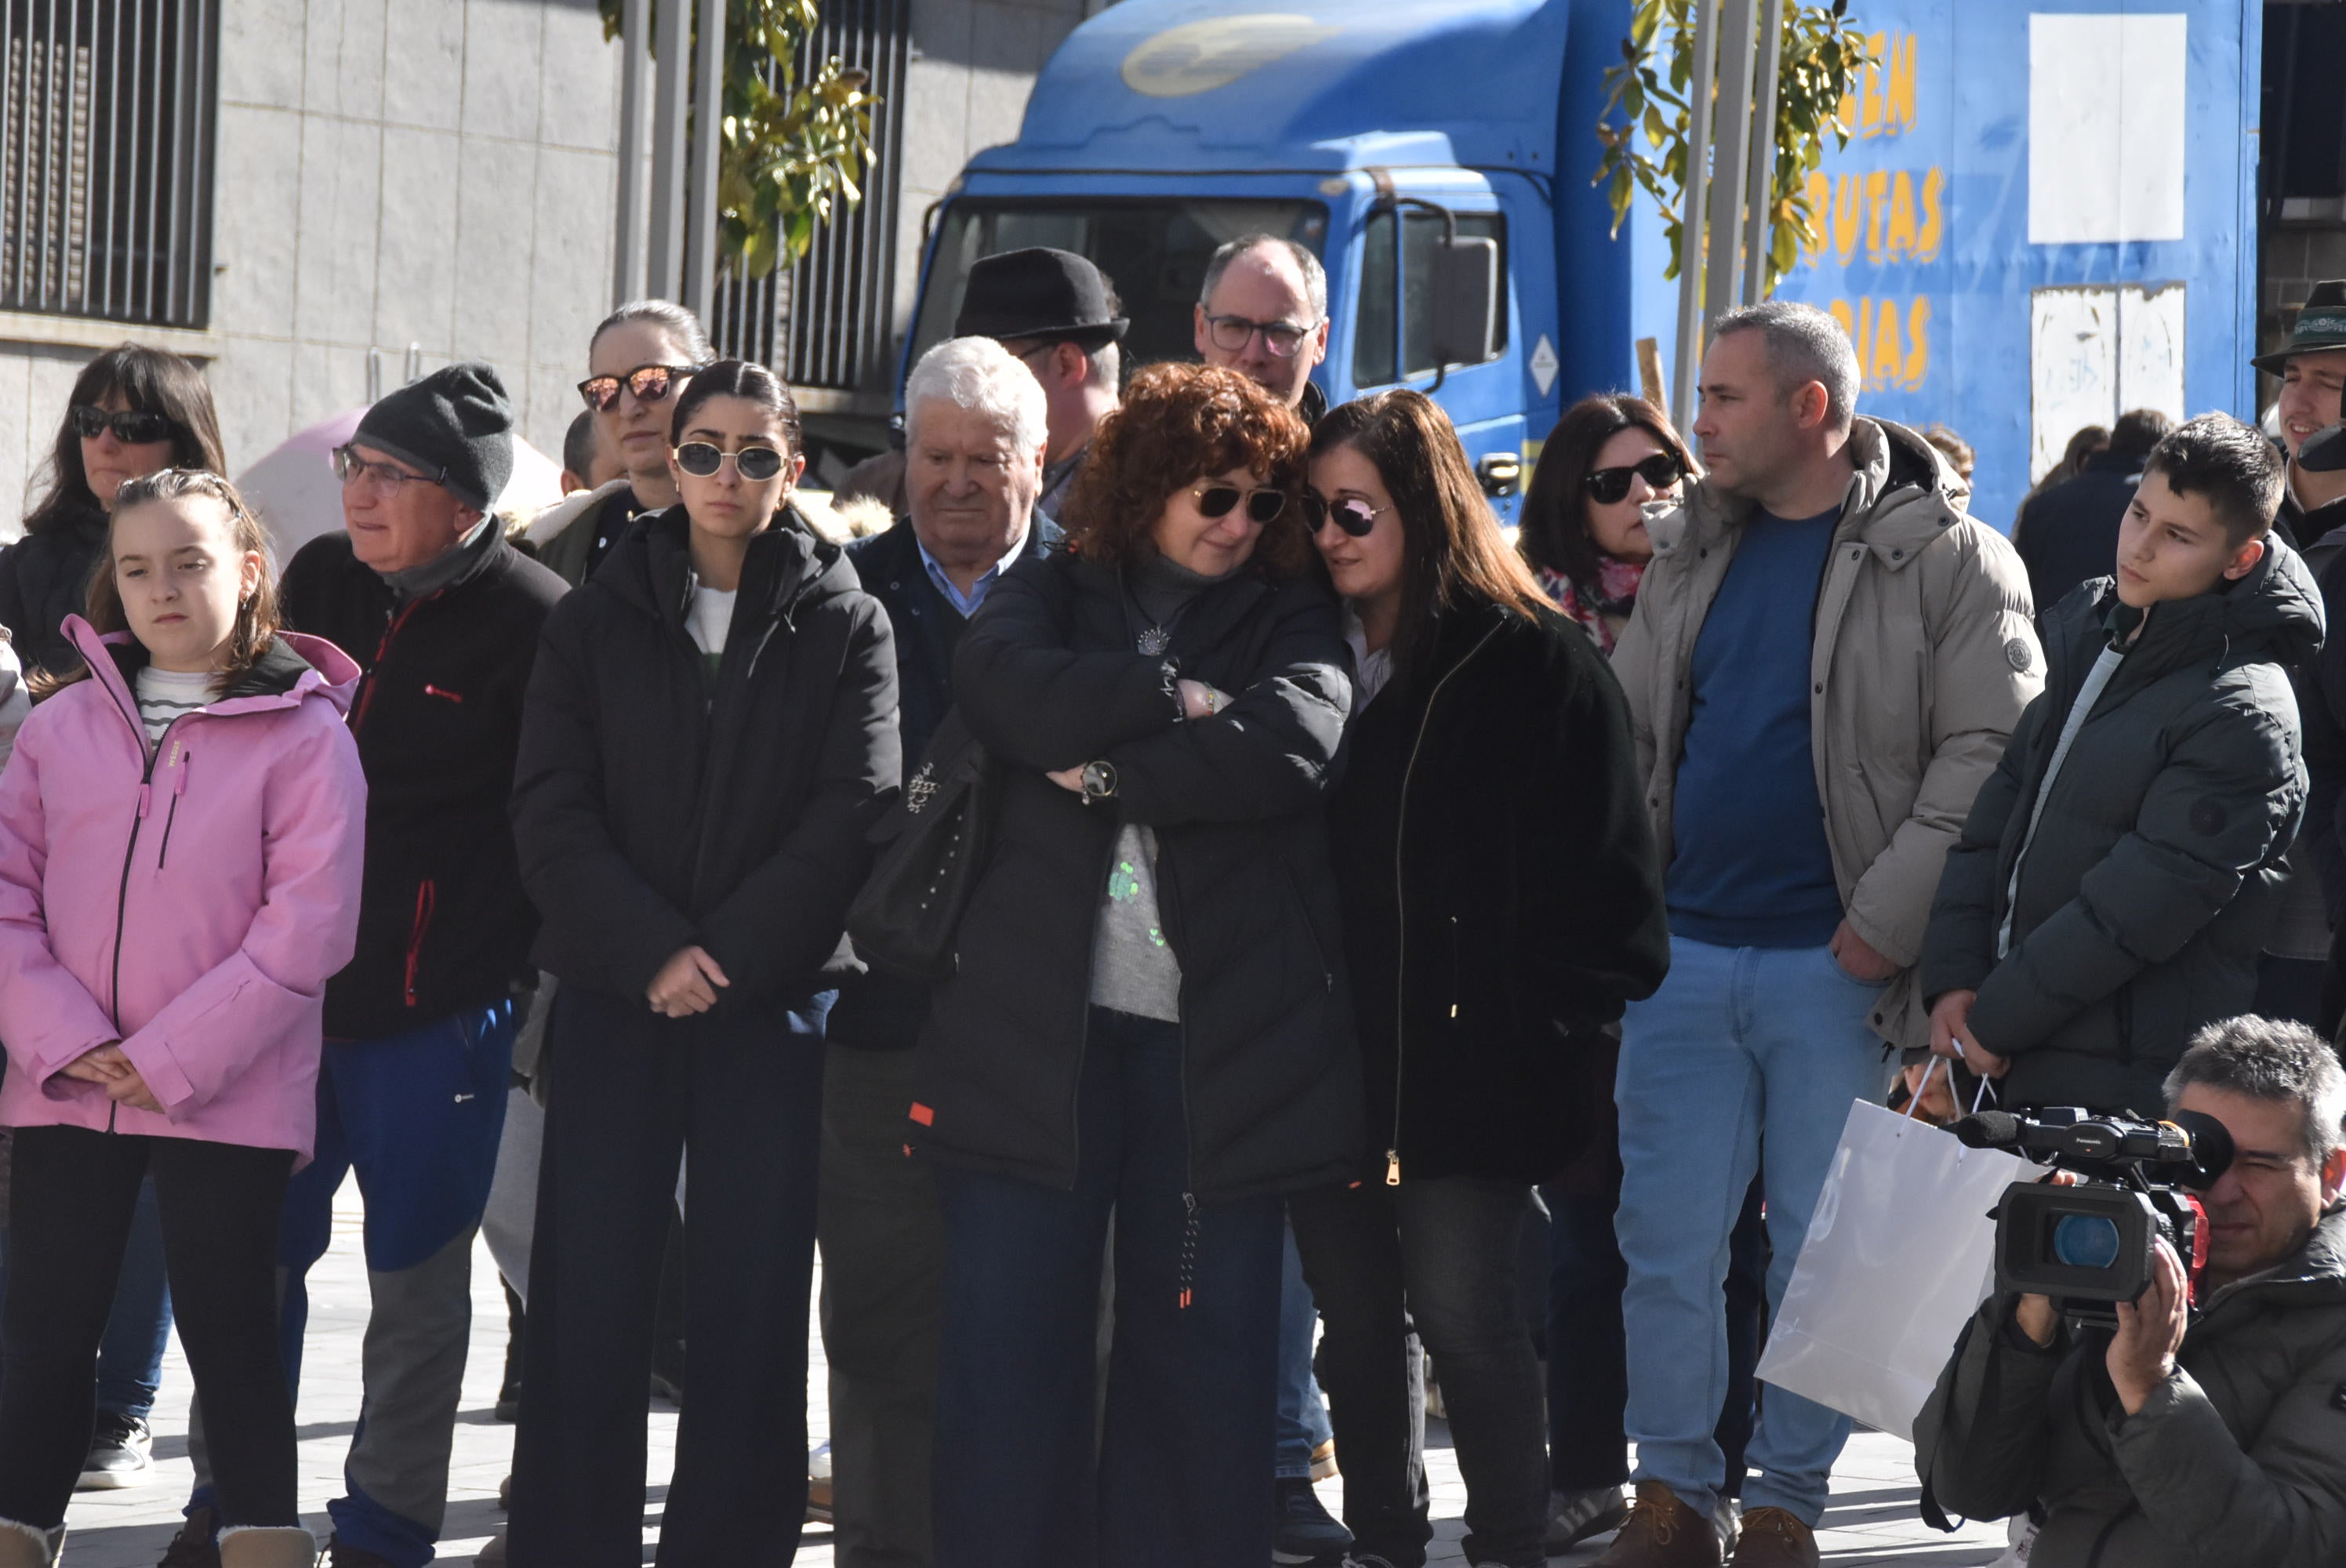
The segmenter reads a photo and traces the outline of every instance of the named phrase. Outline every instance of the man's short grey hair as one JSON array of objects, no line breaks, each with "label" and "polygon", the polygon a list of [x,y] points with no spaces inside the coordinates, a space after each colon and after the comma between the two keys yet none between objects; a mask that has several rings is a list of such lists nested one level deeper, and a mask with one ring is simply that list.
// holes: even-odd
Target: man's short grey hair
[{"label": "man's short grey hair", "polygon": [[1116,393],[1121,391],[1121,359],[1119,343],[1112,341],[1084,348],[1089,367],[1086,383],[1096,389]]},{"label": "man's short grey hair", "polygon": [[2346,1072],[2331,1044],[2305,1024],[2243,1014],[2200,1029],[2162,1086],[2171,1114],[2187,1086],[2198,1084],[2262,1101],[2299,1105],[2304,1113],[2304,1153],[2318,1166],[2346,1145]]},{"label": "man's short grey hair", "polygon": [[1040,384],[1027,367],[992,337],[972,336],[946,340],[927,351],[915,364],[904,390],[907,443],[916,439],[923,403],[938,399],[987,417],[1007,436],[1015,451],[1029,453],[1047,442],[1047,402]]},{"label": "man's short grey hair", "polygon": [[1764,337],[1768,363],[1786,392],[1812,382],[1822,384],[1828,394],[1828,423],[1834,432],[1847,431],[1855,416],[1861,373],[1855,349],[1847,334],[1830,314],[1809,304],[1773,300],[1724,312],[1712,325],[1712,343],[1739,331],[1757,331]]},{"label": "man's short grey hair", "polygon": [[1282,248],[1294,261],[1303,278],[1307,304],[1312,315],[1312,322],[1298,324],[1315,325],[1327,316],[1327,283],[1325,270],[1318,256],[1306,246],[1291,239],[1259,232],[1238,237],[1219,248],[1209,260],[1201,284],[1198,304],[1206,307],[1230,263],[1259,248]]}]

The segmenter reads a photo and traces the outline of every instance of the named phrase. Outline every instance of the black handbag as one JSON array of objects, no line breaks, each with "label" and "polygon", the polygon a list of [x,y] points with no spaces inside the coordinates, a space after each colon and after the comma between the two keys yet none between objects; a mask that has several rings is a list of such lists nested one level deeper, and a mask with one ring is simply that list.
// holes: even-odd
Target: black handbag
[{"label": "black handbag", "polygon": [[897,801],[870,832],[871,840],[882,847],[872,873],[849,909],[846,926],[857,952],[872,970],[897,979],[930,986],[944,983],[956,972],[956,930],[988,858],[1000,782],[999,771],[955,708],[944,717],[918,768],[906,779]]}]

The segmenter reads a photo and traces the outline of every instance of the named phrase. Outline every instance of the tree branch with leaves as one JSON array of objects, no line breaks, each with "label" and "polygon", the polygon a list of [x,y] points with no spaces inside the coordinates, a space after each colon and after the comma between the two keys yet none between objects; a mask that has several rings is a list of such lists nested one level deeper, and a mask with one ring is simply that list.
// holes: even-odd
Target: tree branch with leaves
[{"label": "tree branch with leaves", "polygon": [[[1638,189],[1647,191],[1664,219],[1670,257],[1665,278],[1677,279],[1683,260],[1682,203],[1692,159],[1710,150],[1690,148],[1696,21],[1692,0],[1638,0],[1619,63],[1605,74],[1607,99],[1596,133],[1605,150],[1591,183],[1606,187],[1615,236],[1627,218]],[[1773,233],[1765,268],[1764,292],[1770,294],[1797,261],[1802,239],[1813,235],[1822,216],[1811,210],[1807,177],[1821,166],[1828,137],[1839,150],[1853,133],[1843,108],[1869,56],[1863,30],[1845,16],[1847,0],[1822,5],[1785,4],[1768,208]],[[1666,60],[1659,41],[1666,21],[1670,30]]]}]

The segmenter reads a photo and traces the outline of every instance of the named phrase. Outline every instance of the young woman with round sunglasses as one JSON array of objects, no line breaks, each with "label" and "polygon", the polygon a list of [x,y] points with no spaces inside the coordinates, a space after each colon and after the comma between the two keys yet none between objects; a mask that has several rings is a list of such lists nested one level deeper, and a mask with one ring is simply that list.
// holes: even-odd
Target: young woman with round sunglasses
[{"label": "young woman with round sunglasses", "polygon": [[107,518],[121,484],[172,466],[220,473],[225,466],[213,401],[197,366],[168,351],[127,342],[91,360],[76,379],[46,464],[47,490],[25,518],[25,536],[0,554],[0,626],[6,626],[28,671],[65,676],[83,668],[80,657],[62,629],[66,616],[82,612],[92,571],[99,565]]},{"label": "young woman with round sunglasses", "polygon": [[622,478],[566,500],[535,519],[525,535],[540,560],[575,586],[589,577],[634,517],[676,504],[678,493],[670,464],[672,414],[697,372],[718,358],[705,329],[694,313],[668,300],[645,300],[626,304],[601,321],[589,341],[588,373],[576,387],[604,449],[615,454],[625,472]]},{"label": "young woman with round sunglasses", "polygon": [[1646,533],[1643,508],[1653,502],[1675,502],[1696,471],[1691,454],[1662,411],[1644,399],[1619,393],[1589,395],[1566,411],[1546,440],[1525,499],[1518,538],[1520,548],[1547,594],[1609,654],[1634,607],[1638,581],[1654,551]]},{"label": "young woman with round sunglasses", "polygon": [[1403,388],[1339,406],[1314,428],[1310,471],[1318,546],[1346,604],[1361,688],[1330,817],[1369,1134],[1353,1153],[1352,1181],[1297,1196],[1289,1204],[1306,1278],[1324,1320],[1324,1378],[1344,1481],[1344,1515],[1361,1560],[1420,1568],[1432,1535],[1424,1482],[1422,1346],[1436,1366],[1466,1491],[1468,1561],[1531,1568],[1544,1562],[1548,1480],[1539,1375],[1519,1284],[1520,1241],[1537,1185],[1566,1168],[1600,1118],[1602,1030],[1658,985],[1668,962],[1661,871],[1637,773],[1626,703],[1603,656],[1548,603],[1498,528],[1448,417],[1423,394]]},{"label": "young woman with round sunglasses", "polygon": [[536,959],[557,979],[546,1046],[559,1085],[548,1106],[531,1271],[509,1543],[515,1562],[610,1563],[638,1550],[655,1301],[681,1158],[691,1167],[684,1292],[690,1420],[662,1521],[667,1555],[774,1568],[791,1560],[806,1506],[803,1466],[773,1467],[771,1453],[802,1454],[824,1023],[845,965],[844,911],[870,863],[866,834],[899,776],[895,664],[888,619],[838,547],[817,537],[790,503],[802,462],[794,400],[764,368],[725,360],[702,370],[675,402],[669,458],[680,501],[630,527],[597,574],[549,618],[525,711],[513,814],[525,882],[543,916]]},{"label": "young woman with round sunglasses", "polygon": [[[1011,570],[963,634],[954,666],[958,708],[1002,778],[992,855],[959,927],[959,972],[936,993],[922,1038],[913,1134],[936,1164],[946,1247],[933,1495],[937,1568],[1110,1562],[1141,1568],[1265,1563],[1272,1547],[1273,1421],[1284,1194],[1343,1178],[1359,1141],[1360,1100],[1321,807],[1351,694],[1336,606],[1318,579],[1296,503],[1307,433],[1299,417],[1243,375],[1206,366],[1158,364],[1137,374],[1061,511],[1068,547]],[[1095,1332],[1112,1211],[1116,1303],[1104,1432],[1096,1443]]]}]

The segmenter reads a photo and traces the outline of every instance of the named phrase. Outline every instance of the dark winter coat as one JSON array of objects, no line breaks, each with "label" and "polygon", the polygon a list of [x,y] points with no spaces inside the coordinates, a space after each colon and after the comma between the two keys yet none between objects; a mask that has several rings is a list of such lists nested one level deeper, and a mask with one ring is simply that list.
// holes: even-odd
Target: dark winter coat
[{"label": "dark winter coat", "polygon": [[2143,473],[2143,458],[2104,452],[2090,457],[2080,473],[2037,494],[2024,505],[2015,530],[2016,546],[2027,571],[2034,601],[2041,620],[2079,584],[2113,574],[2120,527]]},{"label": "dark winter coat", "polygon": [[[2346,911],[2346,638],[2326,639],[2318,656],[2295,670],[2310,785],[2307,816],[2297,860],[2321,881],[2330,922],[2334,930]],[[2346,499],[2310,513],[2297,513],[2307,539],[2304,555],[2319,584],[2326,619],[2338,619],[2346,609]],[[2296,508],[2290,500],[2283,510]]]},{"label": "dark winter coat", "polygon": [[104,548],[107,527],[107,514],[94,508],[86,512],[63,514],[39,531],[29,533],[0,552],[0,625],[8,627],[27,673],[39,669],[64,676],[82,667],[82,658],[62,628],[65,618],[85,611],[87,583]]},{"label": "dark winter coat", "polygon": [[[968,621],[932,582],[910,519],[902,519],[884,532],[849,543],[845,551],[865,590],[878,599],[891,622],[898,680],[899,731],[905,768],[916,767],[953,701],[953,659]],[[845,983],[829,1021],[828,1039],[842,1044],[881,1049],[906,1049],[915,1044],[929,1003],[930,988],[868,970]],[[1020,559],[1040,558],[1061,536],[1058,528],[1038,514],[1031,519]]]},{"label": "dark winter coat", "polygon": [[[2048,687],[2025,712],[2000,766],[1980,793],[1943,875],[1924,948],[1924,994],[1976,989],[1970,1023],[1982,1047],[2013,1061],[2002,1091],[2009,1103],[2157,1110],[2161,1082],[2198,1028],[2251,1005],[2259,956],[2280,905],[2283,858],[2296,833],[2306,799],[2297,707],[2286,670],[2320,647],[2323,625],[2316,585],[2296,553],[2271,540],[2263,562],[2229,589],[2157,606],[2084,725],[2049,794],[2013,901],[2006,895],[2041,782],[2075,698],[2106,641],[2116,587],[2107,578],[2080,588],[2045,621]],[[2010,954],[1999,963],[1994,947],[2008,905],[2014,912]]]},{"label": "dark winter coat", "polygon": [[715,1013],[738,1014],[769,1002],[800,1003],[848,968],[844,911],[869,867],[868,830],[898,779],[895,668],[888,621],[835,545],[817,539],[793,514],[751,541],[714,687],[687,623],[691,582],[687,514],[680,506],[642,518],[615,544],[600,569],[549,617],[529,694],[512,809],[524,879],[543,917],[535,960],[565,984],[640,1001],[661,965],[688,944],[705,947],[729,979]]},{"label": "dark winter coat", "polygon": [[[1284,1193],[1353,1176],[1362,1145],[1362,1091],[1322,809],[1352,696],[1336,604],[1316,582],[1273,583],[1248,569],[1203,591],[1172,626],[1169,651],[1155,657],[1134,651],[1139,626],[1114,571],[1064,550],[1018,566],[998,584],[962,639],[955,663],[955,697],[973,732],[1005,771],[993,858],[960,927],[958,974],[939,992],[923,1034],[918,1094],[928,1148],[943,1159],[1060,1187],[1072,1186],[1077,1164],[1076,1089],[1086,1044],[1095,929],[1119,825],[1129,820],[1156,830],[1160,922],[1181,967],[1180,1013],[1191,1193],[1208,1203]],[[1097,759],[1117,768],[1116,799],[1092,806],[1044,775]],[[1174,683],[1184,676],[1210,683],[1236,698],[1220,715],[1185,723]]]},{"label": "dark winter coat", "polygon": [[444,588],[402,605],[382,577],[356,558],[345,533],[315,538],[298,553],[285,573],[280,596],[290,628],[328,638],[365,670],[350,719],[368,783],[364,880],[356,957],[328,986],[324,1029],[329,1039],[371,1039],[403,1033],[503,998],[531,981],[527,956],[537,916],[522,888],[507,813],[525,692],[545,618],[566,590],[557,576],[515,551],[491,524],[471,544],[462,575]]},{"label": "dark winter coat", "polygon": [[2225,1286],[2202,1303],[2177,1353],[2178,1369],[2134,1416],[2126,1415],[2106,1374],[2107,1329],[2036,1348],[2011,1321],[2016,1298],[2000,1292],[1982,1306],[1916,1422],[1918,1461],[1944,1510],[1979,1519],[2009,1516],[2038,1505],[2046,1514],[2028,1560],[2031,1568],[2332,1568],[2346,1558],[2346,1210],[2326,1216],[2303,1250],[2271,1271]]},{"label": "dark winter coat", "polygon": [[1577,626],[1545,609],[1536,621],[1486,603],[1437,618],[1419,657],[1352,721],[1344,775],[1329,810],[1369,1105],[1367,1176],[1382,1181],[1395,1163],[1403,1180],[1471,1175],[1537,1182],[1555,1176],[1602,1125],[1610,1093],[1601,1027],[1657,989],[1668,965],[1668,939],[1661,873],[1622,694],[1604,658]]}]

